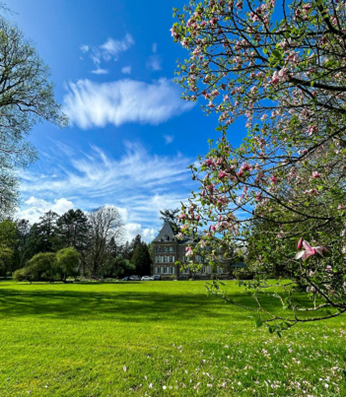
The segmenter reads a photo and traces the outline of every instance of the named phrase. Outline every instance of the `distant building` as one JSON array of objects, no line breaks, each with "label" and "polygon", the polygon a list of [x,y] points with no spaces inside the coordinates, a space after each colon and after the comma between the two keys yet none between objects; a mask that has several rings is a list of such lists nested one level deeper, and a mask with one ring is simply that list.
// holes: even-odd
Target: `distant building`
[{"label": "distant building", "polygon": [[177,239],[175,236],[177,233],[169,222],[165,222],[157,237],[153,240],[154,260],[153,269],[154,275],[159,274],[163,278],[169,278],[174,275],[177,278],[186,278],[194,276],[204,278],[210,278],[214,275],[225,275],[229,276],[231,269],[230,265],[226,263],[222,260],[222,256],[220,253],[220,262],[224,262],[222,268],[221,266],[216,269],[212,269],[212,267],[206,263],[203,257],[197,254],[193,257],[188,259],[196,263],[200,263],[201,267],[198,273],[192,273],[188,267],[184,269],[180,269],[180,265],[175,265],[175,262],[186,263],[187,259],[185,255],[185,250],[187,246],[196,244],[196,241],[190,238],[186,238],[182,240]]}]

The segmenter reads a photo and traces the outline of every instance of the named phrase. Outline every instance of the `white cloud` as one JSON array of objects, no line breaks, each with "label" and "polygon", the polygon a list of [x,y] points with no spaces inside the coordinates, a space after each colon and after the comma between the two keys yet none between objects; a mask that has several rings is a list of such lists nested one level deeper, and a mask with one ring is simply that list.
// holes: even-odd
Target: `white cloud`
[{"label": "white cloud", "polygon": [[121,40],[115,40],[111,38],[108,38],[106,42],[102,45],[99,48],[104,51],[103,52],[103,56],[110,56],[117,57],[119,53],[123,52],[127,50],[133,45],[135,44],[135,43],[131,35],[127,33],[125,37]]},{"label": "white cloud", "polygon": [[153,70],[153,71],[157,71],[162,70],[162,65],[161,67],[162,60],[160,56],[158,55],[153,55],[149,57],[147,61],[147,68]]},{"label": "white cloud", "polygon": [[91,71],[91,73],[96,74],[108,74],[109,72],[108,70],[100,68],[98,68],[96,69]]},{"label": "white cloud", "polygon": [[112,60],[117,61],[120,53],[126,51],[135,44],[133,37],[128,33],[120,40],[116,40],[112,38],[108,38],[106,42],[98,46],[91,47],[87,45],[81,45],[80,50],[84,53],[89,53],[89,55],[96,67],[96,70],[92,71],[92,73],[99,74],[105,74],[109,72],[105,69],[100,67],[102,61],[108,61]]},{"label": "white cloud", "polygon": [[18,216],[29,219],[32,223],[50,209],[61,214],[72,208],[79,208],[86,212],[104,205],[113,205],[118,209],[125,225],[127,238],[132,238],[137,234],[141,234],[148,242],[156,233],[160,226],[159,211],[168,208],[176,208],[180,206],[180,202],[186,200],[192,187],[191,174],[187,168],[192,160],[181,155],[171,156],[162,156],[151,154],[139,144],[125,142],[123,155],[116,159],[107,155],[103,150],[95,146],[86,152],[81,152],[60,143],[40,154],[41,161],[35,164],[34,170],[30,169],[22,172],[21,194],[24,200]]},{"label": "white cloud", "polygon": [[57,213],[59,215],[63,214],[69,210],[74,208],[73,202],[68,200],[65,198],[56,199],[52,202],[32,196],[24,202],[24,209],[19,210],[16,215],[19,219],[26,219],[30,221],[30,223],[34,223],[38,221],[40,217],[50,210]]},{"label": "white cloud", "polygon": [[137,223],[129,223],[124,225],[125,233],[124,240],[130,241],[138,235],[141,235],[142,239],[143,240],[149,243],[150,242],[154,239],[157,234],[157,231],[153,228],[143,228],[141,224]]},{"label": "white cloud", "polygon": [[173,117],[191,109],[194,105],[190,102],[183,101],[180,97],[180,88],[175,84],[169,80],[164,78],[150,84],[144,82],[128,79],[120,80],[112,82],[100,83],[93,82],[87,79],[78,81],[77,83],[69,83],[67,87],[67,93],[64,97],[63,104],[64,111],[69,118],[71,123],[83,129],[88,129],[96,127],[104,127],[108,124],[119,126],[126,123],[135,123],[157,125],[164,122]]},{"label": "white cloud", "polygon": [[132,70],[131,66],[127,66],[122,68],[122,73],[124,74],[128,74],[130,75],[132,71]]},{"label": "white cloud", "polygon": [[88,52],[89,50],[89,46],[85,45],[82,45],[80,48],[80,50],[84,53]]},{"label": "white cloud", "polygon": [[172,143],[174,139],[174,136],[172,135],[164,135],[164,137],[166,145]]}]

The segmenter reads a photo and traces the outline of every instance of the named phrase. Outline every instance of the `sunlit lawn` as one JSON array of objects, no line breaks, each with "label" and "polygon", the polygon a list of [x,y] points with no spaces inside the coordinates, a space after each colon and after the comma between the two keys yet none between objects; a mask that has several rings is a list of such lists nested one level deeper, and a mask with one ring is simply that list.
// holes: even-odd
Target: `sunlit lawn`
[{"label": "sunlit lawn", "polygon": [[[264,328],[256,329],[248,313],[225,304],[214,297],[208,298],[205,293],[204,282],[152,282],[97,284],[34,284],[7,282],[0,282],[0,396],[156,396],[346,396],[345,376],[346,344],[345,317],[325,323],[315,323],[294,328],[280,339],[270,334]],[[251,302],[251,298],[245,294],[231,281],[225,286],[235,299]]]}]

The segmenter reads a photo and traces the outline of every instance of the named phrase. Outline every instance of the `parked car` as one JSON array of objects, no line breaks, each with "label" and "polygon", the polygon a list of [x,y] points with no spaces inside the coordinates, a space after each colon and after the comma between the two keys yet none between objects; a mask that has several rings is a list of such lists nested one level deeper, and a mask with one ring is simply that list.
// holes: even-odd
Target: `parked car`
[{"label": "parked car", "polygon": [[132,281],[141,281],[141,277],[137,275],[133,275],[131,276],[130,276],[129,280]]},{"label": "parked car", "polygon": [[154,275],[151,277],[149,278],[153,281],[156,281],[161,280],[161,276],[159,275]]},{"label": "parked car", "polygon": [[121,280],[124,281],[130,281],[130,277],[125,277]]},{"label": "parked car", "polygon": [[141,279],[141,281],[149,281],[152,279],[148,276],[143,276]]}]

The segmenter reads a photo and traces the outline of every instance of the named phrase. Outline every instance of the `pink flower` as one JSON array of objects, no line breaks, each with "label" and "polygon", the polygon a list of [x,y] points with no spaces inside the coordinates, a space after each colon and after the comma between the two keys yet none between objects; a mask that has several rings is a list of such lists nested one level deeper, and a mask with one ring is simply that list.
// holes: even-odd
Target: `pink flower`
[{"label": "pink flower", "polygon": [[299,240],[297,248],[300,250],[301,248],[302,250],[303,244],[303,238],[302,236]]},{"label": "pink flower", "polygon": [[221,170],[218,176],[220,179],[226,177],[227,176],[226,172],[222,171]]},{"label": "pink flower", "polygon": [[321,175],[317,172],[313,172],[312,174],[313,178],[319,178],[320,176]]},{"label": "pink flower", "polygon": [[277,179],[276,175],[273,175],[271,179],[271,180],[275,185],[277,183]]},{"label": "pink flower", "polygon": [[185,252],[186,250],[186,256],[193,256],[193,251],[191,247],[186,247]]},{"label": "pink flower", "polygon": [[303,240],[302,244],[304,248],[304,250],[297,253],[295,257],[295,259],[300,259],[305,260],[311,256],[315,255],[317,253],[322,256],[323,256],[323,251],[329,252],[329,251],[326,247],[322,246],[311,247],[309,243],[307,241]]},{"label": "pink flower", "polygon": [[331,272],[332,270],[332,266],[328,265],[326,268],[327,273],[328,272]]},{"label": "pink flower", "polygon": [[186,218],[186,214],[184,213],[180,213],[182,214],[179,214],[178,218],[181,219],[185,219]]}]

